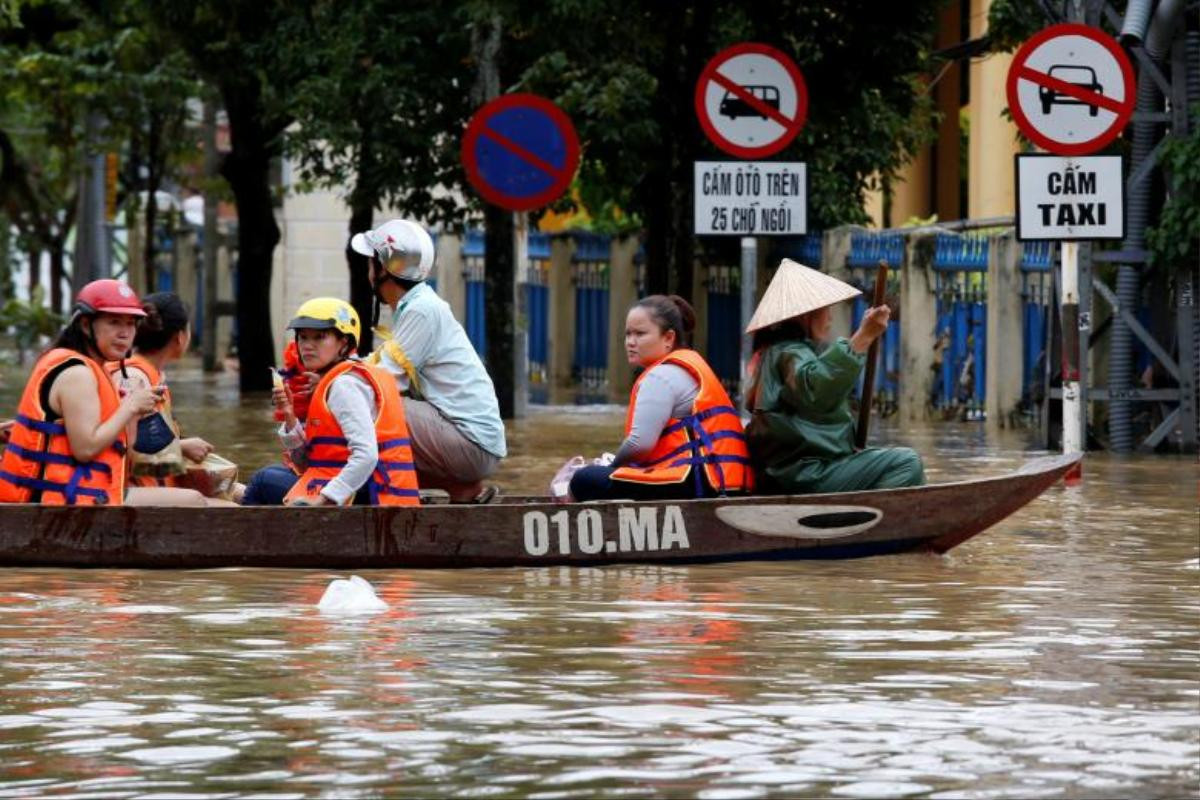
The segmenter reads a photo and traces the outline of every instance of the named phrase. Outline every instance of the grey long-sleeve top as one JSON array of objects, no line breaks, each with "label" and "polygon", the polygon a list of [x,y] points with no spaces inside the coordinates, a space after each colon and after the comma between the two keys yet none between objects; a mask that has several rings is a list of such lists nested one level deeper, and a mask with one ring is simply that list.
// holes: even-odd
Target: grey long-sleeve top
[{"label": "grey long-sleeve top", "polygon": [[616,454],[613,466],[622,466],[638,460],[652,451],[670,419],[683,417],[690,413],[699,391],[699,382],[688,370],[675,364],[657,364],[643,377],[638,385],[631,428]]}]

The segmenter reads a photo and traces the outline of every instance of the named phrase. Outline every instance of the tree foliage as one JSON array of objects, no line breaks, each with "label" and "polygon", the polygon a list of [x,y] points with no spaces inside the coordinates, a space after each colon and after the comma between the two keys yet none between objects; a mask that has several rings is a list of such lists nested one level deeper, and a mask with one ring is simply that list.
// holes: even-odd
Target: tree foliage
[{"label": "tree foliage", "polygon": [[1188,136],[1169,140],[1164,144],[1161,161],[1168,183],[1167,198],[1156,225],[1147,231],[1147,240],[1150,248],[1152,264],[1171,268],[1186,263],[1195,264],[1200,258],[1200,105],[1192,110],[1193,127]]},{"label": "tree foliage", "polygon": [[[699,159],[728,158],[704,138],[693,110],[694,84],[704,64],[722,48],[747,39],[771,44],[792,55],[804,73],[810,93],[809,120],[802,133],[778,158],[807,161],[809,172],[809,228],[818,229],[841,223],[866,221],[862,198],[873,174],[894,174],[932,135],[930,105],[918,82],[927,65],[938,0],[884,6],[865,2],[806,4],[778,0],[748,6],[703,1],[659,5],[625,0],[557,0],[545,6],[538,25],[545,54],[525,72],[519,85],[554,97],[574,119],[584,146],[579,197],[592,208],[617,209],[647,224],[649,263],[651,288],[691,292],[691,163]],[[569,27],[571,37],[548,35]]]}]

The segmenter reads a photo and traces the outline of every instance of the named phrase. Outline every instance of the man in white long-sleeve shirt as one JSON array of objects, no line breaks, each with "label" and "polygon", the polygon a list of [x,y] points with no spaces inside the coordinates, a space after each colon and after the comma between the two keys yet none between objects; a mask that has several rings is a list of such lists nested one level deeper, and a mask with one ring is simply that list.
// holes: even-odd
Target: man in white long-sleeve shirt
[{"label": "man in white long-sleeve shirt", "polygon": [[392,220],[375,229],[354,235],[351,248],[370,259],[371,281],[378,299],[391,309],[390,325],[377,350],[367,360],[392,372],[404,397],[405,413],[411,435],[414,461],[421,486],[446,489],[453,502],[487,502],[495,492],[484,487],[483,480],[493,473],[506,453],[505,433],[493,384],[461,325],[448,306],[425,281],[434,266],[434,249],[431,237],[419,224],[408,220]]}]

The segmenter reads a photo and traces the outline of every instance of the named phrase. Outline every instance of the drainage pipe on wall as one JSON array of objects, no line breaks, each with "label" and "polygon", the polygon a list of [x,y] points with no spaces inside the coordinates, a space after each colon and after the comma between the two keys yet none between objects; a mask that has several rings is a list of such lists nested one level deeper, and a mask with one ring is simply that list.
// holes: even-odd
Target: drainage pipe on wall
[{"label": "drainage pipe on wall", "polygon": [[[1146,53],[1158,64],[1162,64],[1169,49],[1186,3],[1182,0],[1161,0],[1148,27],[1144,43]],[[1148,177],[1130,189],[1127,204],[1127,229],[1123,249],[1129,251],[1145,250],[1145,235],[1152,204],[1152,180]],[[1133,387],[1133,333],[1118,317],[1114,322],[1110,355],[1110,387],[1118,394]],[[1113,399],[1110,404],[1109,430],[1111,447],[1115,452],[1130,452],[1133,448],[1132,403],[1127,399]],[[1159,123],[1137,119],[1135,114],[1130,171],[1131,176],[1151,154],[1160,134]],[[1118,271],[1116,293],[1120,307],[1132,311],[1138,307],[1139,269],[1130,265],[1121,265]],[[1147,69],[1143,68],[1138,73],[1136,112],[1153,113],[1162,111],[1162,96]],[[1136,36],[1136,30],[1130,29],[1131,36]]]}]

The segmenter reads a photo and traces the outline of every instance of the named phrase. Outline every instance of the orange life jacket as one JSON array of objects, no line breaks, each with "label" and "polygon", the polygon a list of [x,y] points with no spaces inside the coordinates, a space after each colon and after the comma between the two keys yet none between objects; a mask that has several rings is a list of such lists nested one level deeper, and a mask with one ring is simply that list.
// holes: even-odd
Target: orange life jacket
[{"label": "orange life jacket", "polygon": [[40,492],[40,503],[50,505],[118,505],[122,503],[125,486],[125,463],[126,439],[124,431],[92,461],[80,462],[73,457],[63,420],[49,421],[51,411],[41,405],[42,385],[51,371],[70,360],[80,361],[91,369],[97,381],[101,421],[111,418],[119,406],[119,399],[108,375],[98,362],[72,349],[56,348],[43,355],[36,364],[22,395],[11,437],[0,462],[0,502],[20,503],[31,502],[35,492]]},{"label": "orange life jacket", "polygon": [[376,467],[367,483],[372,505],[419,505],[419,490],[402,400],[394,380],[387,371],[352,360],[347,360],[339,363],[324,374],[313,392],[305,425],[307,466],[284,500],[307,496],[314,496],[347,465],[350,451],[342,430],[327,404],[327,395],[333,381],[339,376],[353,370],[368,381],[374,391],[378,410],[375,427],[379,455]]},{"label": "orange life jacket", "polygon": [[[171,475],[160,477],[152,475],[135,475],[132,469],[127,472],[127,484],[131,486],[154,487],[177,487],[182,485],[179,475]],[[140,370],[146,375],[151,387],[155,387],[163,383],[162,374],[149,360],[138,354],[133,354],[124,360],[126,368],[132,367]],[[161,400],[156,405],[155,410],[163,415],[174,429],[177,439],[180,435],[179,426],[173,415],[171,395],[169,387],[165,387]],[[105,363],[105,368],[110,376],[114,376],[121,371],[121,361],[114,361]],[[129,454],[131,461],[137,458],[132,448]]]},{"label": "orange life jacket", "polygon": [[722,494],[729,492],[750,492],[753,488],[753,472],[740,418],[727,393],[707,362],[695,350],[681,349],[672,352],[644,372],[634,384],[626,417],[625,432],[627,437],[632,427],[638,386],[651,371],[664,364],[674,364],[684,368],[698,380],[699,388],[690,414],[683,418],[669,420],[653,450],[641,462],[621,467],[612,473],[611,479],[653,484],[680,483],[692,475],[696,484],[696,497],[704,495],[701,473],[692,467],[702,466],[710,486]]}]

